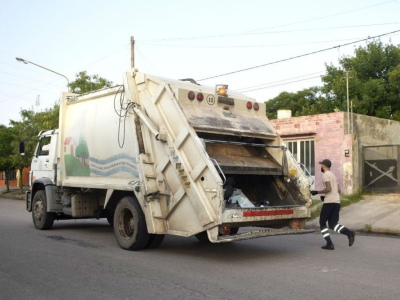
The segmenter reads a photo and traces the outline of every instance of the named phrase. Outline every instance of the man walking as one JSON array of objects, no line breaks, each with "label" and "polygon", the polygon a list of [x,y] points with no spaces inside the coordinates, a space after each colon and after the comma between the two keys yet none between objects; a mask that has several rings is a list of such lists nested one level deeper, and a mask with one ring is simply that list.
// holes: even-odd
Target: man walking
[{"label": "man walking", "polygon": [[311,195],[325,194],[325,197],[321,196],[321,198],[324,202],[320,215],[320,225],[321,233],[326,241],[327,241],[327,245],[320,247],[323,249],[330,250],[334,250],[334,246],[330,237],[329,230],[326,224],[328,221],[329,228],[339,233],[343,234],[347,236],[349,240],[349,246],[353,245],[355,238],[355,232],[350,230],[344,226],[338,223],[339,219],[340,203],[340,189],[335,175],[330,171],[331,166],[331,162],[329,159],[325,159],[319,163],[321,166],[321,172],[323,172],[323,179],[324,189],[317,191],[315,190],[311,191]]}]

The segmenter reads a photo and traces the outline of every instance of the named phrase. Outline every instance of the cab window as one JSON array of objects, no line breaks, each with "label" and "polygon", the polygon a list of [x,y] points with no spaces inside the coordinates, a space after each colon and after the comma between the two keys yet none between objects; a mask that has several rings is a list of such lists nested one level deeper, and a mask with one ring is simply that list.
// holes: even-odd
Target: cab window
[{"label": "cab window", "polygon": [[49,155],[49,153],[51,137],[44,137],[40,139],[37,155],[40,156],[45,156]]}]

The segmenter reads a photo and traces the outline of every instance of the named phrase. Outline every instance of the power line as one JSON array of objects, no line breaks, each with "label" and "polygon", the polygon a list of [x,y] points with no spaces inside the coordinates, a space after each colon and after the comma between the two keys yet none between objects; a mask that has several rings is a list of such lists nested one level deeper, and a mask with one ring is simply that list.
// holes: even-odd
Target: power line
[{"label": "power line", "polygon": [[318,44],[337,42],[349,41],[360,40],[360,36],[355,38],[340,39],[332,40],[328,40],[309,42],[304,42],[304,41],[292,43],[274,44],[266,44],[248,45],[250,44],[242,45],[208,45],[210,44],[204,45],[188,45],[168,44],[164,44],[146,43],[146,45],[154,46],[167,47],[186,48],[209,49],[216,49],[239,48],[251,48],[274,47],[282,47],[298,45],[305,46],[305,45]]},{"label": "power line", "polygon": [[350,28],[369,27],[376,26],[395,25],[400,23],[400,22],[391,22],[387,23],[364,24],[360,25],[348,25],[342,26],[330,27],[320,28],[322,27],[314,28],[299,29],[287,30],[271,31],[263,32],[238,33],[234,34],[216,35],[202,36],[192,37],[170,38],[158,39],[138,41],[144,45],[160,45],[159,43],[174,41],[179,42],[181,41],[184,42],[188,40],[194,40],[216,38],[230,37],[245,36],[258,35],[277,34],[297,32],[313,31],[328,30]]},{"label": "power line", "polygon": [[332,17],[350,13],[358,11],[363,10],[374,7],[384,5],[391,2],[395,2],[398,0],[390,0],[392,1],[388,1],[361,8],[334,14],[326,16],[319,17],[312,19],[301,21],[290,23],[282,25],[277,25],[279,26],[265,28],[253,30],[250,32],[274,28],[287,27],[285,26],[295,25],[308,22],[313,21],[319,20]]},{"label": "power line", "polygon": [[246,90],[241,91],[242,93],[254,91],[259,90],[270,88],[274,87],[279,86],[290,84],[298,82],[305,81],[317,78],[321,78],[321,76],[313,76],[315,77],[304,78],[306,79],[301,79],[293,81],[283,83],[274,85],[252,89]]},{"label": "power line", "polygon": [[[254,88],[256,90],[260,88],[261,89],[276,86],[271,84],[281,83],[283,83],[278,85],[282,85],[286,84],[287,81],[290,80],[306,77],[312,75],[324,73],[326,71],[318,71],[320,72],[315,72],[302,75],[289,78],[276,81],[267,83],[261,84],[256,85],[238,89],[235,90],[239,92],[246,91],[253,91]],[[312,77],[310,78],[314,78],[316,77]]]},{"label": "power line", "polygon": [[266,66],[299,58],[319,53],[338,48],[346,46],[364,41],[372,39],[381,37],[387,35],[394,34],[392,33],[400,32],[400,30],[390,32],[371,37],[369,37],[359,40],[340,45],[311,52],[304,54],[299,55],[284,59],[259,65],[247,68],[229,72],[218,75],[208,77],[200,79],[195,80],[197,81],[202,81],[215,78],[233,74],[251,70],[254,69]]}]

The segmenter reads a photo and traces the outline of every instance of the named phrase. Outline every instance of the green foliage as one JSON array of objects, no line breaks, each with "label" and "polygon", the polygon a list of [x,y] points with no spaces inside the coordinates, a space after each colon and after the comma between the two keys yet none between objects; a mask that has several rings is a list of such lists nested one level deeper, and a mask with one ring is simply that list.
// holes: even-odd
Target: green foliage
[{"label": "green foliage", "polygon": [[341,200],[341,207],[345,207],[358,202],[363,199],[363,191],[361,190],[352,194],[346,195],[342,195]]},{"label": "green foliage", "polygon": [[355,57],[343,57],[339,62],[342,67],[327,66],[327,74],[322,78],[324,83],[322,90],[325,94],[329,94],[334,95],[340,105],[341,110],[345,110],[347,106],[347,97],[345,79],[345,73],[349,71],[349,97],[353,104],[353,112],[371,116],[389,119],[400,120],[400,48],[391,44],[387,45],[383,45],[380,41],[372,41],[364,47],[358,47],[355,51]]},{"label": "green foliage", "polygon": [[83,71],[76,74],[76,80],[70,83],[70,90],[75,93],[82,94],[92,91],[104,88],[105,87],[111,87],[113,83],[103,78],[98,75],[89,75],[88,76],[87,71]]},{"label": "green foliage", "polygon": [[364,231],[368,233],[371,233],[372,231],[372,225],[370,224],[366,224],[364,227]]},{"label": "green foliage", "polygon": [[[10,124],[12,125],[13,136],[12,147],[14,169],[21,169],[26,166],[30,165],[33,153],[36,146],[38,133],[43,130],[48,130],[58,128],[59,114],[59,104],[54,104],[53,108],[45,110],[41,112],[36,112],[32,109],[29,110],[25,109],[21,110],[21,121],[16,121],[10,120]],[[20,141],[25,141],[26,148],[25,151],[26,155],[22,156],[19,154],[18,145]]]},{"label": "green foliage", "polygon": [[322,76],[323,86],[310,88],[294,93],[284,92],[267,102],[267,116],[272,119],[277,117],[277,110],[282,109],[292,110],[292,116],[301,116],[313,114],[329,113],[335,111],[347,111],[347,100],[346,71],[349,75],[349,98],[353,104],[353,112],[361,114],[400,121],[400,46],[384,45],[379,41],[373,41],[362,47],[356,48],[354,56],[344,57],[339,60],[340,66],[326,65],[326,74]]},{"label": "green foliage", "polygon": [[277,119],[277,111],[283,109],[288,109],[292,111],[292,116],[300,116],[316,114],[323,113],[333,112],[335,107],[335,101],[327,101],[325,97],[324,98],[319,87],[313,87],[311,88],[305,89],[296,93],[283,92],[275,98],[270,100],[266,104],[267,108],[266,114],[269,119]]},{"label": "green foliage", "polygon": [[12,128],[4,126],[5,125],[0,125],[0,170],[5,171],[6,177],[5,179],[7,184],[7,191],[9,191],[8,177],[9,171],[13,170],[12,146],[13,136],[12,132]]}]

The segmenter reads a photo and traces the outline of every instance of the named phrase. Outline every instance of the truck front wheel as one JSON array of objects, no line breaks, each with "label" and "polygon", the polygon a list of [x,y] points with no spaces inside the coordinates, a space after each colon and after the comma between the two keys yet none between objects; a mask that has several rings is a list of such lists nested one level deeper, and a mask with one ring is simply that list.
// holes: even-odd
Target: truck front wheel
[{"label": "truck front wheel", "polygon": [[43,230],[50,229],[54,223],[55,215],[54,213],[47,212],[47,206],[46,195],[44,190],[40,190],[35,193],[33,200],[32,213],[33,222],[36,229]]},{"label": "truck front wheel", "polygon": [[144,215],[137,200],[130,196],[128,196],[121,199],[117,205],[114,215],[114,231],[117,241],[121,248],[128,250],[140,250],[144,248],[149,244],[150,236],[148,233]]}]

